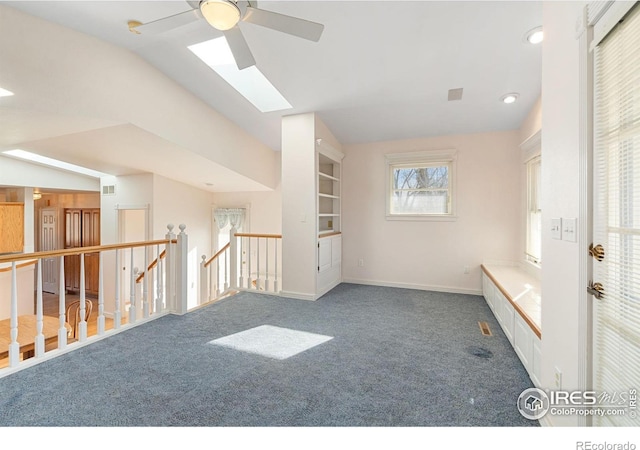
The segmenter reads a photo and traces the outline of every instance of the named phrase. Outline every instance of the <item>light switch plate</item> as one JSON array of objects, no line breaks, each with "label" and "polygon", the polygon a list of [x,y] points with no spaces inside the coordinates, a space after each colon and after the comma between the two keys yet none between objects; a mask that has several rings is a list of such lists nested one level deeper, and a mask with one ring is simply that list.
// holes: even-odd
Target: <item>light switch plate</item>
[{"label": "light switch plate", "polygon": [[562,221],[562,236],[563,240],[571,242],[577,242],[577,218],[563,218]]},{"label": "light switch plate", "polygon": [[558,239],[558,240],[562,239],[562,219],[560,218],[552,218],[551,221],[551,235],[552,239]]}]

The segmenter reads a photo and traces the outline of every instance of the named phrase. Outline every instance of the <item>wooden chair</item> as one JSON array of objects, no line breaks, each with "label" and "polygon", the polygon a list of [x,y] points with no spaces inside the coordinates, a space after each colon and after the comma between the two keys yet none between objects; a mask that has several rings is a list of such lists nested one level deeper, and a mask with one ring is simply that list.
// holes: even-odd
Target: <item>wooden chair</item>
[{"label": "wooden chair", "polygon": [[[80,315],[81,311],[80,304],[80,300],[76,300],[68,305],[66,309],[66,318],[67,322],[70,326],[70,329],[68,331],[68,337],[75,339],[77,339],[78,329],[78,325],[81,320]],[[85,300],[85,321],[89,321],[88,320],[92,312],[93,304],[90,300]]]}]

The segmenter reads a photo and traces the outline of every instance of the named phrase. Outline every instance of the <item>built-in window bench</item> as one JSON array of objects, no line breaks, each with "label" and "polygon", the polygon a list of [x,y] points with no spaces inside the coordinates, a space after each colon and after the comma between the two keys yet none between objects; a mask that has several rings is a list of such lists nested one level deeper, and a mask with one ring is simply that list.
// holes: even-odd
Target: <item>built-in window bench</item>
[{"label": "built-in window bench", "polygon": [[486,301],[523,364],[535,386],[540,387],[541,339],[541,293],[539,280],[517,264],[495,263],[483,263],[482,267],[483,273],[483,293]]}]

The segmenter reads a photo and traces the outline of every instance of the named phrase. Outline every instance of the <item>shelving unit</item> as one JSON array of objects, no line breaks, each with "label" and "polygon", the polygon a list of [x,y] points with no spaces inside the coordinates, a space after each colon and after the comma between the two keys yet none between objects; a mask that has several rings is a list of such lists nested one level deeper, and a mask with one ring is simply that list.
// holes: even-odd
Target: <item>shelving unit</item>
[{"label": "shelving unit", "polygon": [[317,171],[317,224],[318,228],[317,249],[317,266],[318,271],[316,289],[316,295],[322,295],[341,282],[341,254],[342,246],[341,223],[341,165],[343,154],[318,140],[316,165]]},{"label": "shelving unit", "polygon": [[318,158],[318,181],[317,185],[318,189],[317,193],[318,197],[318,232],[319,236],[340,231],[340,207],[341,209],[340,198],[341,187],[340,184],[340,162],[332,159],[319,151]]}]

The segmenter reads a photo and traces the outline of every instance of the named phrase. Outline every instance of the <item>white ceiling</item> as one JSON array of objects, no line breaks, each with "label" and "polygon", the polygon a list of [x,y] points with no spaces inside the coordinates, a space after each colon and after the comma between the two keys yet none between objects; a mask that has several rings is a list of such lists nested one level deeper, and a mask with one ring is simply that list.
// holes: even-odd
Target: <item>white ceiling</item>
[{"label": "white ceiling", "polygon": [[[524,43],[523,36],[527,31],[542,24],[542,2],[524,1],[263,1],[257,7],[323,23],[326,27],[319,43],[311,42],[247,23],[239,24],[260,69],[293,105],[293,110],[263,114],[258,111],[192,54],[186,46],[222,35],[202,20],[158,36],[135,35],[128,31],[127,20],[136,20],[145,23],[192,8],[184,1],[9,1],[0,3],[129,49],[146,60],[273,150],[280,150],[281,115],[315,111],[341,143],[347,144],[464,133],[517,129],[541,93],[541,47]],[[72,133],[81,136],[95,124],[77,121],[67,131],[63,123],[49,123],[44,115],[33,117],[39,124],[23,131],[17,121],[11,128],[12,136],[27,135],[43,153],[48,147],[47,138]],[[465,88],[462,101],[447,102],[447,91],[453,88]],[[498,99],[507,92],[518,92],[521,96],[515,104],[503,105]],[[113,161],[96,162],[98,171],[117,163]],[[120,130],[119,123],[106,121],[103,125]],[[51,141],[52,152],[61,145]],[[124,126],[128,133],[136,131]]]}]

